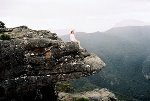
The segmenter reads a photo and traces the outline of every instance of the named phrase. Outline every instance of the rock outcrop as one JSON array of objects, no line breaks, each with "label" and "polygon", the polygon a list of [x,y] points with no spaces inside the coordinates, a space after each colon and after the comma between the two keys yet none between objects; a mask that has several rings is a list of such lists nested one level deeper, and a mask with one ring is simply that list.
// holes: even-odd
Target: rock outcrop
[{"label": "rock outcrop", "polygon": [[34,30],[30,29],[26,26],[22,26],[14,28],[4,28],[6,27],[0,28],[0,33],[10,36],[10,40],[0,40],[0,100],[5,101],[3,100],[14,101],[35,101],[33,100],[42,101],[54,101],[58,98],[54,88],[56,82],[60,81],[64,81],[72,79],[76,79],[80,77],[85,76],[92,75],[101,70],[101,68],[105,66],[105,64],[100,58],[93,54],[89,53],[84,49],[80,49],[78,44],[73,42],[63,42],[56,34],[46,30]]},{"label": "rock outcrop", "polygon": [[109,89],[104,88],[102,89],[96,89],[92,91],[82,92],[73,94],[69,93],[60,92],[58,95],[59,95],[59,100],[62,101],[75,101],[75,100],[79,101],[79,99],[85,99],[89,101],[118,101],[118,100],[115,95],[108,90]]}]

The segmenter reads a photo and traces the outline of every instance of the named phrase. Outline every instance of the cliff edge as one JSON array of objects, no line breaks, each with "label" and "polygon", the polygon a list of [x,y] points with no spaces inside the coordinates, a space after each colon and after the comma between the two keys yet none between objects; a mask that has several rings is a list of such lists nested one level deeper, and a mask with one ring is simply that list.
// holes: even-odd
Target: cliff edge
[{"label": "cliff edge", "polygon": [[84,49],[80,49],[78,44],[73,42],[65,42],[60,39],[56,34],[46,30],[34,30],[30,29],[26,26],[22,26],[13,28],[6,28],[2,22],[0,22],[0,38],[1,36],[0,45],[0,100],[3,101],[7,100],[8,101],[54,101],[58,98],[54,88],[56,82],[61,81],[66,81],[72,79],[76,79],[85,76],[92,75],[100,71],[106,64],[98,57],[94,54],[89,53]]}]

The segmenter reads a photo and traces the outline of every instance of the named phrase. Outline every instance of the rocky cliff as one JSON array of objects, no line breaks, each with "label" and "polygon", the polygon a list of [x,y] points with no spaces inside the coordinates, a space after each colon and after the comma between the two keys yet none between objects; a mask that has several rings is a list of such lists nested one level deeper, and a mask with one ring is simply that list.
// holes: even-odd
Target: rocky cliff
[{"label": "rocky cliff", "polygon": [[[0,22],[0,37],[2,37],[0,41],[0,100],[5,101],[3,100],[14,101],[35,101],[33,100],[42,101],[54,101],[58,98],[54,88],[56,82],[60,81],[64,81],[72,79],[76,79],[83,76],[93,75],[94,74],[101,70],[101,68],[105,66],[105,63],[98,57],[94,54],[89,53],[84,49],[80,49],[78,44],[73,42],[63,42],[56,34],[46,30],[34,30],[30,29],[26,26],[22,26],[13,28],[6,28],[2,22]],[[10,38],[7,38],[1,36],[6,36]]]}]

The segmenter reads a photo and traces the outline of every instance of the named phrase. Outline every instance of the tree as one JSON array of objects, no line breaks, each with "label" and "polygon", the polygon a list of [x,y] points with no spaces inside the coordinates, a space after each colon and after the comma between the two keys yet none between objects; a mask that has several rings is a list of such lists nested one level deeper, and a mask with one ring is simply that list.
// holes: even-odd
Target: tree
[{"label": "tree", "polygon": [[1,20],[0,23],[0,28],[6,28],[5,25]]}]

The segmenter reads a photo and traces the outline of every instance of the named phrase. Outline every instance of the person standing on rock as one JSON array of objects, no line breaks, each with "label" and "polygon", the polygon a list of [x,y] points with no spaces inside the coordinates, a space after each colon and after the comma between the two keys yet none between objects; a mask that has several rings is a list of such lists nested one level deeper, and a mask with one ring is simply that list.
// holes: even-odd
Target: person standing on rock
[{"label": "person standing on rock", "polygon": [[78,44],[81,49],[83,48],[80,46],[80,41],[79,41],[75,38],[75,34],[74,30],[71,30],[70,35],[70,40],[73,42],[79,43]]}]

